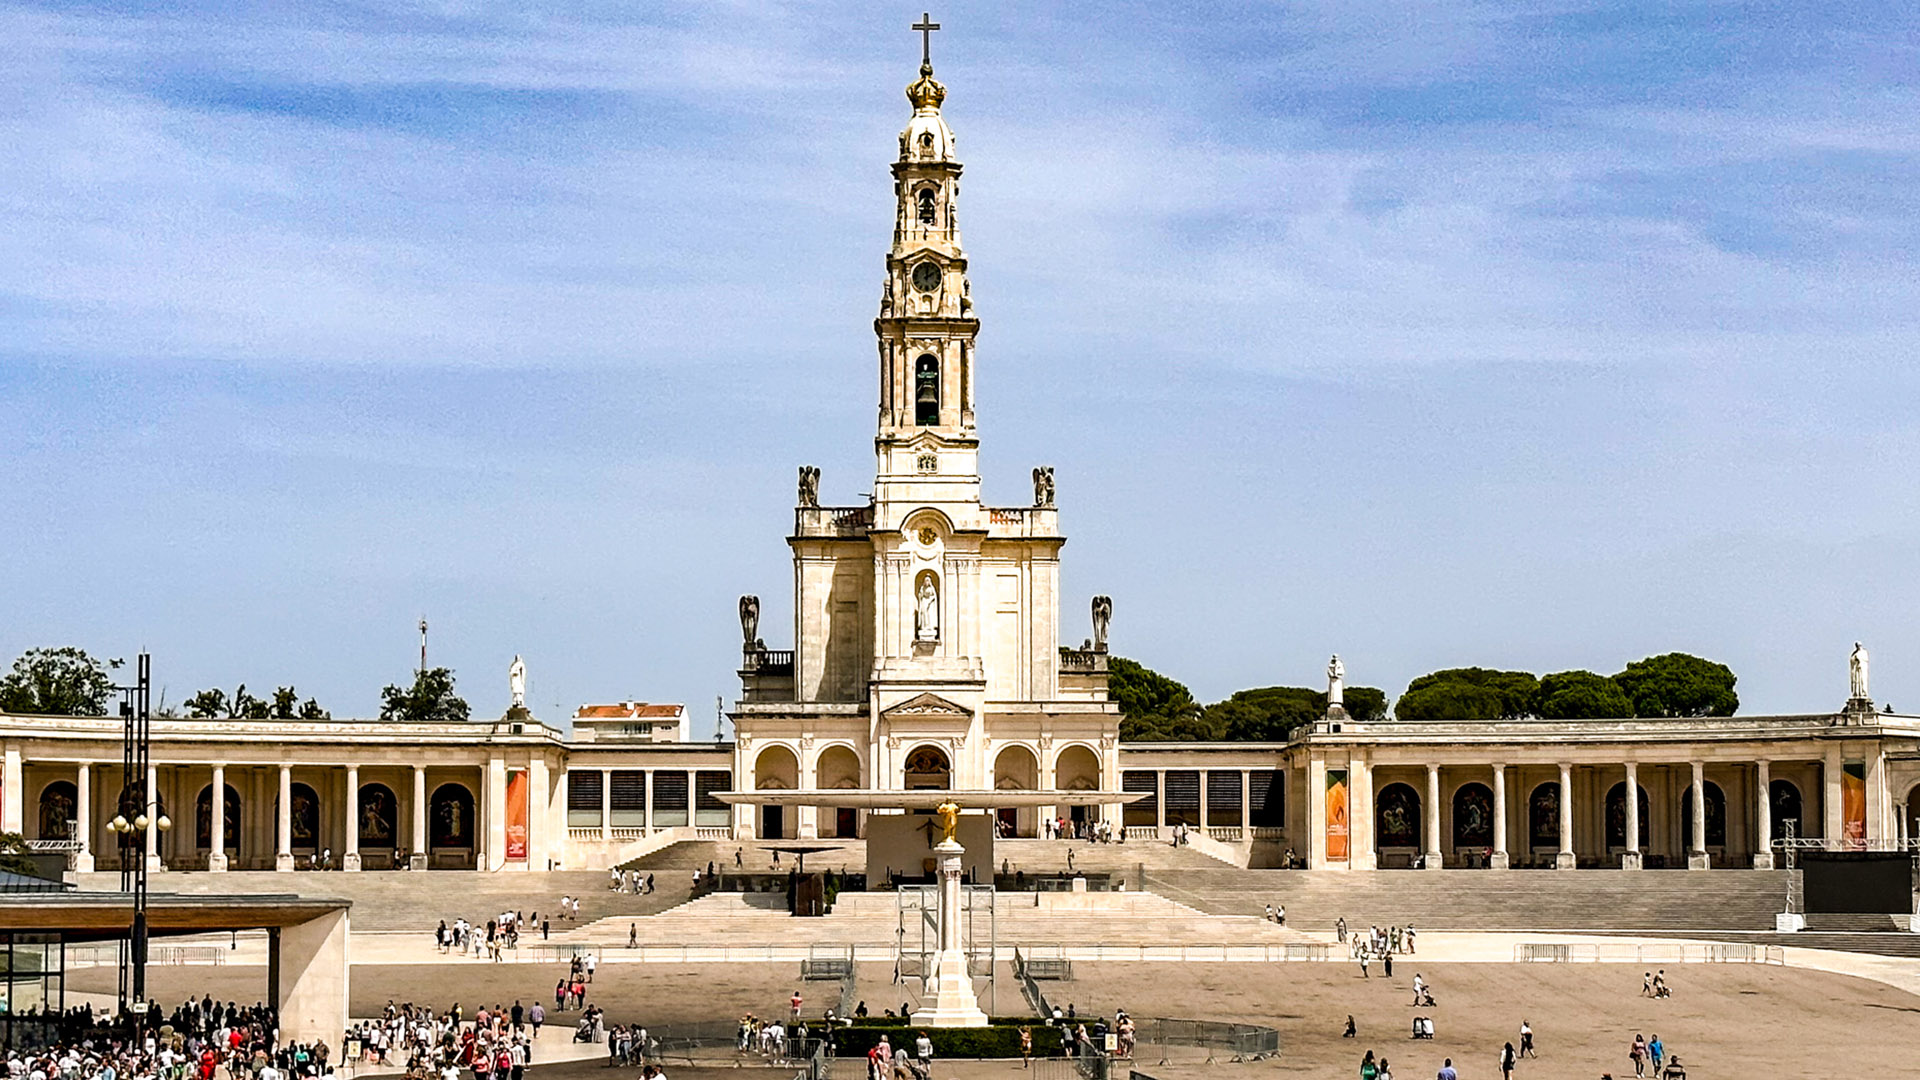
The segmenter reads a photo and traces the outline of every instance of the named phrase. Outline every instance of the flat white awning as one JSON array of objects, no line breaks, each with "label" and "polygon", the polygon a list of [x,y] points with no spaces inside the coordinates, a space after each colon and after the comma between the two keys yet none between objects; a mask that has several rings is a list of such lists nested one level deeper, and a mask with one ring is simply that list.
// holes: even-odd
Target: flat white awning
[{"label": "flat white awning", "polygon": [[1072,806],[1126,804],[1150,797],[1154,793],[1089,790],[954,790],[932,789],[900,790],[851,789],[760,789],[762,790],[714,792],[712,796],[724,803],[738,805],[813,806],[865,809],[933,810],[943,803],[953,802],[966,811],[1045,806]]}]

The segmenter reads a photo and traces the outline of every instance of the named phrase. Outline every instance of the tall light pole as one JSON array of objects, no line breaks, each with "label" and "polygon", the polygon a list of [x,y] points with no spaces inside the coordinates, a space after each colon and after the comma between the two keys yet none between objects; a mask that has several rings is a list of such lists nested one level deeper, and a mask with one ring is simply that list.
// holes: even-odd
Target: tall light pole
[{"label": "tall light pole", "polygon": [[[121,693],[120,715],[123,721],[123,791],[109,828],[119,836],[121,891],[131,894],[133,910],[120,971],[119,1003],[124,1014],[130,1005],[142,1005],[146,998],[146,966],[148,955],[147,899],[149,866],[145,849],[149,831],[166,832],[173,823],[160,809],[154,785],[149,783],[151,722],[151,656],[143,652],[138,656],[134,685],[114,687]],[[139,803],[134,807],[126,806],[126,789],[139,791]],[[131,820],[126,816],[129,809],[135,810]]]}]

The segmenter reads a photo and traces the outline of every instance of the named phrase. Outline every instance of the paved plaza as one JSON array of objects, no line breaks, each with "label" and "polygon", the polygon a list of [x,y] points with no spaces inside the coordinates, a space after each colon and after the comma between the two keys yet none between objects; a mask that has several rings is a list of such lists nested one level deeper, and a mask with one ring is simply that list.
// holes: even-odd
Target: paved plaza
[{"label": "paved plaza", "polygon": [[[1050,999],[1085,1015],[1125,1008],[1138,1017],[1163,1016],[1256,1022],[1280,1029],[1284,1050],[1278,1062],[1200,1066],[1193,1050],[1178,1050],[1165,1068],[1156,1049],[1146,1048],[1135,1067],[1162,1074],[1349,1076],[1369,1047],[1394,1063],[1396,1077],[1428,1078],[1449,1055],[1465,1078],[1497,1076],[1496,1054],[1526,1018],[1536,1030],[1541,1058],[1524,1062],[1518,1076],[1580,1080],[1633,1075],[1625,1050],[1634,1033],[1657,1034],[1689,1063],[1692,1077],[1920,1076],[1907,1051],[1920,1037],[1920,997],[1872,980],[1797,968],[1743,964],[1691,964],[1667,970],[1677,994],[1664,1002],[1640,997],[1640,969],[1616,964],[1422,963],[1411,956],[1395,963],[1395,977],[1363,979],[1348,963],[1076,964],[1074,980],[1042,984]],[[652,1025],[784,1013],[787,996],[798,985],[812,1015],[838,992],[834,983],[800,984],[794,964],[634,964],[602,964],[589,997],[617,1023],[640,1019]],[[450,961],[423,965],[355,964],[350,1008],[355,1016],[374,1015],[389,999],[442,1005],[547,1001],[564,966]],[[154,994],[162,1001],[205,992],[249,1002],[260,995],[265,975],[261,968],[180,966],[153,970]],[[913,996],[881,965],[861,965],[859,993],[875,1014]],[[1002,1074],[1017,1065],[958,1062],[935,1069],[936,1078]],[[106,968],[72,975],[73,990],[111,991],[114,972]],[[1437,1008],[1411,1008],[1411,977],[1417,972],[1433,985]],[[998,1012],[1024,1011],[1017,984],[1003,968]],[[1406,1037],[1415,1012],[1434,1017],[1437,1038],[1429,1044]],[[1339,1034],[1349,1012],[1355,1017],[1361,1037],[1345,1041]],[[548,1060],[567,1048],[548,1039],[542,1045]],[[574,1013],[553,1018],[564,1028]]]}]

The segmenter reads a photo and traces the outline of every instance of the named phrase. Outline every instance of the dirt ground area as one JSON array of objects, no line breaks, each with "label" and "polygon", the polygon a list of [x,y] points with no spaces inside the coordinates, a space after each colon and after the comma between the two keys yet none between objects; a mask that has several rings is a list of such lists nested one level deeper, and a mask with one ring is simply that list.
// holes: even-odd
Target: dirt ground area
[{"label": "dirt ground area", "polygon": [[[1623,1079],[1634,1074],[1626,1050],[1635,1032],[1658,1036],[1687,1063],[1690,1077],[1920,1077],[1920,998],[1868,980],[1805,970],[1751,965],[1691,965],[1667,970],[1676,996],[1657,1002],[1640,996],[1641,970],[1619,965],[1511,964],[1397,965],[1395,978],[1362,979],[1352,964],[1076,964],[1074,980],[1042,984],[1050,1001],[1086,1016],[1125,1008],[1136,1015],[1250,1021],[1279,1028],[1283,1050],[1278,1062],[1200,1065],[1183,1049],[1164,1067],[1157,1050],[1145,1047],[1134,1067],[1165,1080],[1262,1074],[1351,1077],[1368,1048],[1390,1060],[1398,1080],[1426,1080],[1450,1056],[1463,1080],[1498,1076],[1498,1053],[1526,1018],[1534,1029],[1540,1057],[1523,1062],[1516,1075],[1534,1080],[1596,1080],[1604,1072]],[[784,1013],[787,995],[798,986],[811,1016],[837,999],[837,984],[799,982],[795,965],[667,965],[603,964],[590,995],[616,1023],[637,1020],[656,1024]],[[453,960],[442,966],[355,965],[350,1009],[356,1016],[374,1014],[387,1000],[466,1004],[550,1001],[563,965],[502,965]],[[263,968],[171,967],[149,973],[154,998],[164,1003],[203,993],[250,1002],[264,994]],[[885,968],[862,965],[860,993],[875,1014],[910,997]],[[1018,1063],[953,1062],[935,1069],[936,1080],[970,1080],[1019,1071]],[[112,991],[113,970],[73,972],[70,989]],[[1432,985],[1437,1007],[1419,1011],[1411,1006],[1411,980],[1417,971]],[[998,1012],[1010,1014],[1024,1010],[1016,983],[1003,973]],[[1432,1016],[1438,1037],[1430,1043],[1407,1038],[1415,1013]],[[553,1078],[601,1065],[595,1062],[537,1069]],[[1359,1039],[1340,1038],[1347,1014],[1355,1016]]]}]

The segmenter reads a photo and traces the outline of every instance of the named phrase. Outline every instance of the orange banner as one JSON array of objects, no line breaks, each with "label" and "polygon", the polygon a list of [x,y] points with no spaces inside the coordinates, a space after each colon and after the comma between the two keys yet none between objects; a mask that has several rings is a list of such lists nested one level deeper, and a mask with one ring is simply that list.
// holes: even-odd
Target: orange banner
[{"label": "orange banner", "polygon": [[1330,769],[1327,773],[1327,785],[1325,794],[1326,822],[1326,858],[1330,860],[1346,860],[1349,856],[1349,822],[1348,771]]},{"label": "orange banner", "polygon": [[528,800],[528,774],[522,770],[509,773],[506,797],[506,859],[524,862],[528,856],[527,834]]},{"label": "orange banner", "polygon": [[1849,762],[1844,764],[1842,772],[1842,796],[1843,836],[1849,846],[1864,846],[1866,838],[1866,811],[1865,762]]}]

